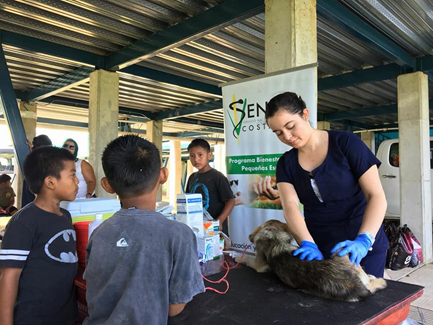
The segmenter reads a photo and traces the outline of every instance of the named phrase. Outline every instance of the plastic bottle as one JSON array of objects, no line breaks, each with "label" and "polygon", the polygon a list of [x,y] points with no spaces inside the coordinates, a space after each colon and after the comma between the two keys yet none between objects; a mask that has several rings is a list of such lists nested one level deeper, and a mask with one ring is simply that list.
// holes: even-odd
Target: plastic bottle
[{"label": "plastic bottle", "polygon": [[93,231],[103,222],[103,218],[102,214],[96,214],[95,216],[95,220],[89,224],[88,233],[88,237],[90,240],[90,237]]}]

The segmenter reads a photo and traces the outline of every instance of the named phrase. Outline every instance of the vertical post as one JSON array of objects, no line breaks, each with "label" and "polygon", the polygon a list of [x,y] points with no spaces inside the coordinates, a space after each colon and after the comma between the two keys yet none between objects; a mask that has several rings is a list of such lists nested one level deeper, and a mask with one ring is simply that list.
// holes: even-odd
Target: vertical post
[{"label": "vertical post", "polygon": [[[19,107],[23,124],[25,131],[27,139],[31,142],[36,135],[37,109],[37,105],[34,103],[23,102],[19,102]],[[17,176],[16,181],[17,197],[16,201],[17,208],[21,208],[23,189],[24,174],[18,169],[16,172]]]},{"label": "vertical post", "polygon": [[361,134],[361,138],[364,143],[368,146],[373,153],[375,153],[375,135],[373,131],[369,131],[365,132],[362,132]]},{"label": "vertical post", "polygon": [[428,80],[427,75],[421,72],[408,73],[397,77],[398,95],[399,150],[400,158],[399,168],[400,176],[400,208],[401,224],[407,224],[422,244],[424,262],[432,262],[432,227],[430,151],[429,128],[429,109]]},{"label": "vertical post", "polygon": [[181,158],[181,141],[176,141],[170,140],[170,149],[169,160],[170,164],[169,175],[169,193],[168,198],[169,196],[170,205],[173,205],[177,210],[177,194],[182,193],[181,188],[182,167]]},{"label": "vertical post", "polygon": [[116,197],[105,192],[100,183],[101,178],[105,176],[102,167],[101,158],[103,151],[107,144],[118,136],[118,113],[119,75],[115,72],[111,72],[103,70],[96,70],[90,74],[89,103],[89,161],[95,171],[96,181],[96,195],[99,197]]},{"label": "vertical post", "polygon": [[[163,121],[160,120],[156,121],[152,121],[146,122],[146,139],[151,142],[155,144],[159,151],[161,156],[162,156],[162,145],[163,127],[162,122]],[[160,188],[157,195],[157,201],[161,201],[162,199],[162,188]]]},{"label": "vertical post", "polygon": [[27,139],[21,117],[12,83],[7,65],[6,60],[2,46],[0,44],[0,104],[4,112],[6,122],[9,128],[14,146],[19,169],[22,171],[22,169],[25,158],[29,152],[29,148],[26,144]]}]

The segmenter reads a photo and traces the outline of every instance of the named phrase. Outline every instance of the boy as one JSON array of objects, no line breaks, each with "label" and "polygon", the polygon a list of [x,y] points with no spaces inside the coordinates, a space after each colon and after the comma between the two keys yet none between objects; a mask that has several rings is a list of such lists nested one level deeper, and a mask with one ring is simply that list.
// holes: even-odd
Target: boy
[{"label": "boy", "polygon": [[125,135],[114,140],[106,146],[102,156],[102,165],[106,176],[101,181],[102,187],[109,193],[117,193],[122,203],[122,208],[93,231],[87,247],[86,266],[84,277],[87,281],[87,290],[86,294],[89,316],[83,324],[87,325],[98,324],[143,324],[152,325],[167,324],[168,316],[175,316],[181,312],[186,304],[198,293],[204,292],[204,285],[200,272],[195,235],[187,225],[170,220],[155,211],[158,188],[167,180],[168,170],[161,167],[160,155],[155,145],[135,135]]},{"label": "boy", "polygon": [[78,190],[78,180],[75,175],[74,157],[66,150],[53,147],[42,147],[29,153],[24,163],[24,175],[30,188],[36,195],[35,201],[18,211],[11,219],[7,226],[0,252],[0,266],[1,270],[0,285],[0,325],[19,325],[23,324],[42,325],[69,325],[77,319],[78,313],[74,287],[74,280],[77,270],[76,237],[69,212],[59,207],[60,200],[73,201]]},{"label": "boy", "polygon": [[16,196],[12,187],[11,186],[11,178],[10,176],[6,174],[2,174],[1,176],[0,174],[0,214],[11,215],[13,215],[17,210],[18,209],[14,206],[15,200],[15,196]]},{"label": "boy", "polygon": [[209,143],[203,139],[194,139],[188,146],[189,157],[191,164],[199,170],[189,176],[186,188],[186,193],[198,193],[202,194],[203,202],[203,208],[215,219],[219,220],[220,228],[224,233],[228,235],[228,226],[226,220],[235,205],[235,199],[229,183],[226,177],[221,173],[210,166],[209,161],[212,156]]}]

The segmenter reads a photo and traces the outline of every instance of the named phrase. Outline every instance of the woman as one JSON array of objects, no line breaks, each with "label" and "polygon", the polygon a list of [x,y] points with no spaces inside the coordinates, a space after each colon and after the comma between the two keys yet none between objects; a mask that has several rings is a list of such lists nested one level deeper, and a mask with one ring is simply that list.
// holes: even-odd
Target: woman
[{"label": "woman", "polygon": [[[342,131],[315,130],[308,122],[309,112],[303,100],[294,93],[286,92],[271,99],[267,106],[266,119],[269,126],[281,141],[294,149],[283,154],[277,165],[277,185],[283,208],[285,218],[292,233],[301,247],[293,254],[307,260],[329,258],[331,254],[341,249],[338,254],[342,256],[348,254],[352,263],[362,266],[367,273],[379,277],[383,277],[388,241],[382,226],[386,208],[386,201],[378,173],[380,162],[360,139],[354,134]],[[304,218],[299,210],[299,200],[304,206]]]},{"label": "woman", "polygon": [[75,159],[76,171],[76,175],[79,180],[79,184],[78,185],[79,189],[76,198],[89,198],[93,197],[96,185],[96,180],[93,168],[87,161],[77,158],[78,150],[78,146],[75,140],[69,138],[64,142],[63,147],[69,151],[74,155]]}]

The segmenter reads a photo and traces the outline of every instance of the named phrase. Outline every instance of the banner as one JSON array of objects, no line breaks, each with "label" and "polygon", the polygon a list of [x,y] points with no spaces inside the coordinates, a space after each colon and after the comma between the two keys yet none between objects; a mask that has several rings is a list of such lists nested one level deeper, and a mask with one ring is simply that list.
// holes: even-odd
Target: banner
[{"label": "banner", "polygon": [[[229,218],[229,230],[232,247],[237,250],[244,250],[250,243],[248,236],[257,226],[270,219],[284,220],[279,194],[276,186],[275,175],[276,165],[281,155],[291,148],[281,143],[266,123],[265,114],[267,102],[276,95],[287,91],[294,92],[301,96],[310,112],[310,122],[315,128],[317,119],[317,66],[314,64],[287,70],[222,85],[226,155],[227,176],[236,199],[236,204]],[[268,196],[257,196],[258,188],[267,188]],[[248,251],[253,252],[254,250],[251,246]]]}]

